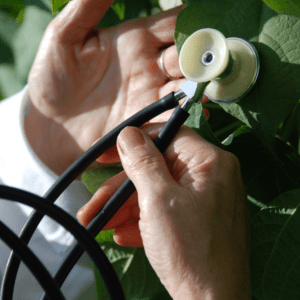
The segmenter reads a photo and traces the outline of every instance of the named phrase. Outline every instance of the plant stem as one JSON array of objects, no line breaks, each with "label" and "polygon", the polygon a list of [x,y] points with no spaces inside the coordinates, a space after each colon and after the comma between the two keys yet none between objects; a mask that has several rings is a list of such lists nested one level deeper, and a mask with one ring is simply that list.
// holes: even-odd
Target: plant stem
[{"label": "plant stem", "polygon": [[230,124],[224,128],[220,129],[215,132],[216,137],[218,137],[224,134],[229,131],[230,131],[230,133],[239,127],[244,124],[244,123],[240,121],[236,121],[236,122]]}]

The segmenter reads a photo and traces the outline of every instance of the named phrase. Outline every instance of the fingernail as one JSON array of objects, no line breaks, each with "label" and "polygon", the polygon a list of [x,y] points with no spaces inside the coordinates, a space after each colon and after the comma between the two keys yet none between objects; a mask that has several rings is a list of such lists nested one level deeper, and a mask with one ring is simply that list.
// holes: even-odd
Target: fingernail
[{"label": "fingernail", "polygon": [[134,127],[129,127],[131,128],[126,128],[120,132],[118,139],[118,145],[121,149],[123,153],[129,152],[129,151],[138,146],[145,144],[145,140],[143,135],[139,129]]},{"label": "fingernail", "polygon": [[77,219],[81,216],[84,210],[84,206],[82,207],[78,210],[76,215]]}]

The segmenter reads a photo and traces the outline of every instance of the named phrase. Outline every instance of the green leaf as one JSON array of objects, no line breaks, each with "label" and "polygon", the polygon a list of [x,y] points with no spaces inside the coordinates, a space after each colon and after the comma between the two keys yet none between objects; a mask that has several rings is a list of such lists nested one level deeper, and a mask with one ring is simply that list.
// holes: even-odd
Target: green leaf
[{"label": "green leaf", "polygon": [[[127,300],[155,300],[162,299],[166,300],[171,299],[152,268],[146,256],[143,248],[134,248],[118,246],[118,245],[110,243],[103,243],[102,247],[112,264],[120,280]],[[110,299],[98,270],[95,270],[95,275],[98,300]]]},{"label": "green leaf", "polygon": [[[0,3],[0,9],[3,13],[3,11],[8,14],[14,19],[15,19],[24,8],[25,6],[24,2],[21,0],[1,0]],[[0,23],[2,27],[2,19],[0,22]]]},{"label": "green leaf", "polygon": [[54,16],[56,12],[61,10],[70,0],[52,0],[52,10]]},{"label": "green leaf", "polygon": [[95,237],[97,238],[95,238],[98,243],[101,244],[105,242],[110,242],[114,243],[113,236],[113,234],[114,230],[105,230],[107,231],[102,231]]},{"label": "green leaf", "polygon": [[285,14],[289,14],[294,15],[298,17],[300,17],[300,4],[299,0],[263,0],[264,2],[272,8],[279,13]]},{"label": "green leaf", "polygon": [[117,0],[112,4],[111,8],[112,6],[112,8],[116,13],[120,19],[120,20],[124,20],[125,16],[125,4],[124,0]]},{"label": "green leaf", "polygon": [[97,24],[96,29],[105,28],[111,27],[119,24],[122,22],[118,16],[115,11],[112,7],[110,7],[107,12],[99,23]]},{"label": "green leaf", "polygon": [[81,179],[84,184],[91,193],[94,194],[102,184],[110,178],[117,174],[123,170],[121,167],[113,167],[115,168],[97,169],[93,169],[86,171],[88,172],[83,173]]},{"label": "green leaf", "polygon": [[252,289],[254,294],[258,299],[271,300],[279,300],[300,299],[300,287],[299,283],[300,279],[300,211],[299,207],[300,203],[300,189],[296,189],[285,193],[281,195],[260,211],[251,221],[252,227],[252,259],[251,257],[252,273],[256,275],[252,277]]},{"label": "green leaf", "polygon": [[197,104],[192,105],[189,111],[190,116],[184,124],[184,125],[188,126],[197,132],[204,138],[208,141],[220,147],[222,147],[222,145],[218,139],[216,137],[212,131],[203,113],[202,105],[201,103],[197,103]]},{"label": "green leaf", "polygon": [[244,99],[237,103],[222,106],[226,111],[250,127],[265,145],[272,151],[275,141],[274,137],[279,126],[293,109],[300,97],[300,25],[299,18],[289,15],[280,15],[259,0],[217,0],[213,1],[204,0],[184,9],[179,15],[176,26],[175,41],[179,52],[188,35],[199,29],[209,27],[219,30],[227,37],[238,37],[251,41],[258,51],[261,63],[260,75],[256,84],[252,90]]},{"label": "green leaf", "polygon": [[27,83],[27,78],[35,57],[41,40],[43,35],[46,28],[53,18],[50,12],[37,6],[26,6],[24,21],[15,34],[12,42],[13,46],[15,61],[15,68],[17,76],[19,81],[23,83]]},{"label": "green leaf", "polygon": [[151,5],[150,0],[146,0],[142,1],[138,0],[124,0],[125,2],[126,7],[125,20],[135,19],[136,18],[143,17],[151,15],[151,12],[152,8],[156,8],[155,7]]},{"label": "green leaf", "polygon": [[275,150],[276,157],[270,153],[254,134],[246,128],[241,128],[235,133],[239,136],[234,137],[230,145],[224,149],[236,155],[240,162],[243,180],[246,187],[249,208],[252,216],[256,214],[263,206],[267,205],[278,196],[290,190],[300,188],[300,165],[299,158],[292,148],[281,142],[280,140],[276,139]]}]

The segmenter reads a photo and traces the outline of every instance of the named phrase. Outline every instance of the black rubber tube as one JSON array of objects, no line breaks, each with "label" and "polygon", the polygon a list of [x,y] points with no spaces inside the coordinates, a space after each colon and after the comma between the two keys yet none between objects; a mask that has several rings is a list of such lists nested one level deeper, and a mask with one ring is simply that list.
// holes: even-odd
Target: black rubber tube
[{"label": "black rubber tube", "polygon": [[[145,108],[121,124],[105,136],[78,159],[62,174],[44,196],[44,197],[53,203],[72,182],[74,180],[96,159],[113,145],[115,144],[117,137],[122,130],[123,129],[128,126],[134,126],[139,127],[153,118],[168,110],[176,107],[178,103],[174,96],[174,92],[171,93]],[[2,291],[2,295],[1,299],[11,299],[13,292],[16,277],[20,263],[20,261],[16,255],[12,252],[9,259],[3,279]],[[19,237],[27,244],[28,244],[33,234],[43,217],[41,213],[34,211],[24,226]]]},{"label": "black rubber tube", "polygon": [[34,276],[46,293],[48,299],[59,300],[65,300],[65,298],[60,290],[59,286],[56,283],[50,274],[41,262],[36,256],[29,248],[26,244],[22,243],[22,242],[16,234],[8,228],[5,224],[0,221],[0,239],[15,252],[19,259],[24,263]]},{"label": "black rubber tube", "polygon": [[[75,237],[82,247],[87,253],[98,269],[102,276],[111,298],[117,300],[125,298],[120,282],[109,260],[101,248],[88,231],[71,216],[59,207],[52,203],[34,194],[11,187],[0,185],[0,198],[7,200],[19,202],[30,206],[36,209],[42,213],[50,217],[70,232]],[[8,300],[8,298],[4,298],[2,299]]]},{"label": "black rubber tube", "polygon": [[[131,180],[127,178],[116,192],[108,201],[104,206],[87,227],[87,230],[95,237],[131,195],[136,190]],[[158,149],[162,152],[164,152],[182,125],[190,115],[187,112],[179,107],[177,107],[154,141]],[[82,247],[78,244],[72,245],[72,247],[68,255],[67,255],[58,271],[54,276],[56,282],[60,285],[62,285],[65,279],[83,253]]]}]

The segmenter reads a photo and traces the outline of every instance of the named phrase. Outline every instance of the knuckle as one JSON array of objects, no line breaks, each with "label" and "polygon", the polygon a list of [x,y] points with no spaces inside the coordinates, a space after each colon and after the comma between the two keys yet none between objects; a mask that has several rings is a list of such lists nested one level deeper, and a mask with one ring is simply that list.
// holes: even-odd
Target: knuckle
[{"label": "knuckle", "polygon": [[49,24],[46,29],[46,33],[51,36],[51,37],[55,35],[55,31],[56,33],[58,28],[57,21],[55,18],[54,20],[52,20]]},{"label": "knuckle", "polygon": [[128,158],[128,164],[131,170],[136,173],[140,173],[142,171],[146,170],[151,171],[149,170],[155,171],[159,170],[161,167],[162,163],[165,163],[162,156],[159,156],[155,154],[154,155],[152,151],[149,151],[148,147],[141,146],[136,149],[130,153],[130,154]]},{"label": "knuckle", "polygon": [[52,20],[47,27],[46,31],[45,32],[47,36],[48,40],[56,41],[58,43],[63,43],[65,37],[63,28],[60,23],[57,17],[56,19]]},{"label": "knuckle", "polygon": [[[230,176],[235,175],[240,173],[240,164],[238,158],[233,154],[227,151],[214,147],[214,148],[210,150],[209,154],[204,164],[207,169],[207,172],[214,173],[218,174],[220,178],[222,181],[227,180]],[[229,176],[224,176],[226,174]]]}]

